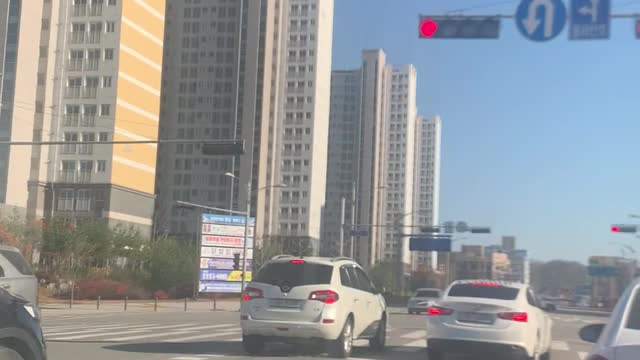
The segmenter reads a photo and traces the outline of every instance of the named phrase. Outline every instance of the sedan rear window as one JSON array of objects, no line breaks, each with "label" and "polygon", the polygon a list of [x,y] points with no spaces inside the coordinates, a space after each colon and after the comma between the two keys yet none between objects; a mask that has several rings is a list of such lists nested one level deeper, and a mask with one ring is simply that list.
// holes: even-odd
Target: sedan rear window
[{"label": "sedan rear window", "polygon": [[416,293],[415,297],[435,298],[439,298],[440,296],[440,292],[436,290],[420,290]]},{"label": "sedan rear window", "polygon": [[279,262],[265,265],[259,272],[254,280],[256,282],[278,286],[285,284],[292,287],[299,286],[311,285],[330,284],[333,270],[333,267],[321,264],[305,263],[283,263]]},{"label": "sedan rear window", "polygon": [[448,297],[458,297],[483,298],[501,300],[516,300],[519,290],[518,288],[504,286],[491,284],[492,285],[480,284],[466,283],[464,284],[457,284],[452,286],[448,293]]},{"label": "sedan rear window", "polygon": [[14,251],[4,250],[0,250],[0,255],[4,257],[23,275],[33,275],[33,272],[31,268],[20,253]]}]

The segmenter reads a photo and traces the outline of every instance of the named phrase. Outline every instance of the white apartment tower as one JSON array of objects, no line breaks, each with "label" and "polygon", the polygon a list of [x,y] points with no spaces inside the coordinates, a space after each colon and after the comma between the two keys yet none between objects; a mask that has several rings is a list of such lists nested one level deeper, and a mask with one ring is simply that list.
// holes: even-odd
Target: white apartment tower
[{"label": "white apartment tower", "polygon": [[[340,225],[342,221],[342,198],[345,198],[344,224],[381,224],[383,185],[385,181],[385,146],[385,112],[387,104],[387,73],[390,69],[386,64],[386,55],[381,49],[363,50],[361,69],[333,72],[331,91],[331,112],[329,142],[329,160],[327,178],[327,202],[324,216],[323,237],[328,254],[336,254],[339,247]],[[346,229],[344,235],[344,255],[353,256],[364,266],[373,266],[380,258],[381,227],[364,226],[353,230],[365,231],[358,236],[351,236],[351,227]],[[353,254],[350,252],[353,244]]]},{"label": "white apartment tower", "polygon": [[[325,192],[333,16],[333,0],[183,0],[168,3],[164,78],[161,137],[214,140],[245,139],[247,153],[235,159],[228,156],[203,156],[197,147],[174,145],[161,147],[159,152],[160,166],[157,189],[160,199],[156,213],[159,230],[175,234],[192,235],[196,228],[197,216],[191,211],[180,210],[174,206],[176,200],[238,210],[239,204],[245,204],[247,184],[251,178],[252,215],[256,217],[256,243],[274,237],[310,239],[317,250]],[[237,181],[224,175],[228,172],[235,174]]]},{"label": "white apartment tower", "polygon": [[[439,115],[432,118],[418,117],[415,147],[415,156],[414,205],[414,225],[419,226],[434,226],[438,224],[439,218],[440,161],[441,141],[441,121]],[[435,269],[437,265],[437,253],[414,252],[412,256],[412,264],[413,270],[424,271],[428,269]]]},{"label": "white apartment tower", "polygon": [[386,114],[386,182],[384,190],[384,218],[385,230],[380,252],[385,255],[380,260],[409,265],[411,261],[407,237],[401,235],[411,233],[414,222],[414,183],[416,127],[417,118],[416,95],[416,85],[417,77],[416,70],[413,65],[392,66],[387,76],[389,80],[389,107]]}]

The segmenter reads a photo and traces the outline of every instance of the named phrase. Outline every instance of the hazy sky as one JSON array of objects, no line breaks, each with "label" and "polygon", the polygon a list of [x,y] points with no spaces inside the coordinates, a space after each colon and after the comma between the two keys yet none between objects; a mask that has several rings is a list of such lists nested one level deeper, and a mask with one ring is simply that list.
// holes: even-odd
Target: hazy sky
[{"label": "hazy sky", "polygon": [[[519,246],[528,249],[533,257],[539,259],[565,258],[585,262],[590,255],[620,255],[619,248],[612,241],[633,244],[640,252],[640,240],[630,236],[609,234],[610,223],[629,222],[628,214],[640,211],[640,91],[640,40],[635,40],[633,20],[616,18],[612,24],[611,39],[607,41],[569,41],[566,29],[553,41],[535,44],[521,36],[512,20],[503,20],[500,40],[422,40],[417,38],[417,14],[438,14],[463,8],[474,7],[468,14],[496,13],[514,14],[518,1],[503,1],[497,6],[482,8],[483,4],[496,3],[488,0],[335,0],[333,69],[356,68],[360,61],[360,50],[364,48],[384,48],[390,63],[414,63],[418,71],[418,103],[420,113],[426,115],[440,114],[443,123],[440,220],[465,220],[472,224],[492,226],[493,236],[472,238],[462,241],[491,244],[503,234],[517,236]],[[640,12],[640,4],[622,0],[613,2],[613,13]]]}]

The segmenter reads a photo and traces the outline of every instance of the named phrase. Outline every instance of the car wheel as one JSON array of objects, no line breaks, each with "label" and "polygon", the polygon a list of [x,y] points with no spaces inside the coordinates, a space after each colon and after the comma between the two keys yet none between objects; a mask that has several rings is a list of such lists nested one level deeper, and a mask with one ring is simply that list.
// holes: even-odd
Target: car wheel
[{"label": "car wheel", "polygon": [[427,348],[428,360],[443,360],[444,358],[444,353],[440,350],[435,349]]},{"label": "car wheel", "polygon": [[340,335],[337,339],[332,341],[330,344],[329,355],[336,358],[349,358],[351,354],[353,346],[353,321],[350,316],[345,323]]},{"label": "car wheel", "polygon": [[243,335],[242,344],[244,349],[248,354],[252,355],[256,355],[260,354],[264,350],[265,344],[264,340],[258,336],[251,336]]},{"label": "car wheel", "polygon": [[369,340],[370,347],[378,351],[384,351],[386,344],[386,325],[387,321],[385,313],[383,314],[375,337]]},{"label": "car wheel", "polygon": [[11,349],[4,347],[0,347],[0,359],[7,360],[24,360],[24,358],[18,353]]},{"label": "car wheel", "polygon": [[545,353],[540,356],[540,360],[551,360],[551,353],[550,351]]}]

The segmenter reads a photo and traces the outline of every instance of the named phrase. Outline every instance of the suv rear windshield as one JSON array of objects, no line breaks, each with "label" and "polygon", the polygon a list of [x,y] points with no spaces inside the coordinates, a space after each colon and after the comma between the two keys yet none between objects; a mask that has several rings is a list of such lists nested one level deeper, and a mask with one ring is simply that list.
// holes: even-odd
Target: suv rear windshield
[{"label": "suv rear windshield", "polygon": [[33,272],[31,268],[20,253],[14,251],[4,250],[0,250],[0,255],[4,257],[23,275],[33,275]]},{"label": "suv rear windshield", "polygon": [[416,293],[415,297],[435,298],[441,297],[440,296],[440,292],[436,290],[420,290]]},{"label": "suv rear windshield", "polygon": [[333,267],[325,265],[309,263],[298,264],[277,262],[265,265],[259,272],[254,280],[256,282],[278,286],[285,284],[292,287],[299,286],[325,284],[330,284],[333,270]]},{"label": "suv rear windshield", "polygon": [[498,285],[478,285],[471,283],[467,284],[455,284],[449,291],[448,296],[451,297],[487,298],[487,299],[508,300],[515,300],[520,289],[516,288]]}]

